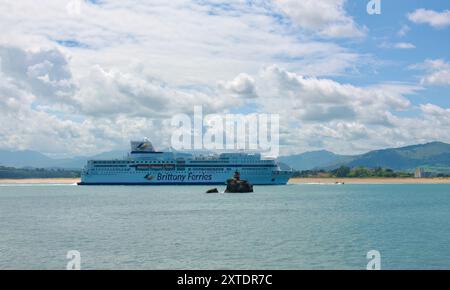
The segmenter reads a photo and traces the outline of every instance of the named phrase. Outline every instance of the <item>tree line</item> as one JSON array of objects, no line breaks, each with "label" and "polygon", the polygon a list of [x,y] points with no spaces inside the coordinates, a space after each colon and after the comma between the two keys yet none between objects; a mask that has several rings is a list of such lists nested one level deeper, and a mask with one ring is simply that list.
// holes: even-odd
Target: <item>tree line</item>
[{"label": "tree line", "polygon": [[294,177],[311,177],[334,178],[368,178],[372,177],[387,178],[399,178],[414,177],[414,173],[406,172],[395,171],[391,169],[378,167],[376,168],[356,167],[352,168],[346,166],[342,166],[333,170],[309,170],[299,171],[295,173]]},{"label": "tree line", "polygon": [[36,168],[19,168],[0,166],[0,178],[7,179],[13,179],[36,178],[76,178],[80,177],[81,172],[78,170],[58,169]]}]

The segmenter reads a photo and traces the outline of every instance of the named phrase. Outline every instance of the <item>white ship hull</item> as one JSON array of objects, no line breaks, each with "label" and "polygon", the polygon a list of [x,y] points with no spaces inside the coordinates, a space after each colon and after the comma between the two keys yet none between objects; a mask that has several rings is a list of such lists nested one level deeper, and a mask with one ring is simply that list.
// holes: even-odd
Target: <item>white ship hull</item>
[{"label": "white ship hull", "polygon": [[292,175],[292,171],[281,170],[279,165],[272,159],[263,159],[260,154],[232,153],[223,153],[219,155],[192,157],[179,156],[174,152],[156,152],[149,141],[131,141],[131,152],[128,157],[121,160],[89,160],[82,172],[80,185],[192,185],[225,184],[227,179],[231,178],[237,170],[240,174],[241,178],[255,185],[273,185],[286,184]]},{"label": "white ship hull", "polygon": [[[189,172],[177,171],[157,171],[141,172],[119,173],[101,174],[83,175],[80,185],[201,185],[224,184],[233,174],[234,170],[226,170],[222,173],[217,173],[197,172],[193,171]],[[256,173],[258,174],[245,173],[246,170],[238,169],[241,175],[241,179],[246,180],[255,185],[275,185],[286,184],[291,176],[291,172],[283,171],[267,172],[266,174]]]}]

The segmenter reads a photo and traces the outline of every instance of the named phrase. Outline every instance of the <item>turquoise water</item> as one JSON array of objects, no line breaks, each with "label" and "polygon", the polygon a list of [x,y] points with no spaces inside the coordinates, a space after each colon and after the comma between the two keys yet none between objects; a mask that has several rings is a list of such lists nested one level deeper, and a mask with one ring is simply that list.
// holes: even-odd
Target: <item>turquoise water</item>
[{"label": "turquoise water", "polygon": [[386,269],[435,269],[450,268],[450,185],[292,185],[282,186],[255,186],[256,193],[242,194],[203,194],[211,186],[171,186],[148,187],[48,185],[0,185],[0,269],[65,269],[67,250],[78,250],[81,254],[81,268],[86,269],[366,269],[366,253],[373,248],[381,253],[381,268]]}]

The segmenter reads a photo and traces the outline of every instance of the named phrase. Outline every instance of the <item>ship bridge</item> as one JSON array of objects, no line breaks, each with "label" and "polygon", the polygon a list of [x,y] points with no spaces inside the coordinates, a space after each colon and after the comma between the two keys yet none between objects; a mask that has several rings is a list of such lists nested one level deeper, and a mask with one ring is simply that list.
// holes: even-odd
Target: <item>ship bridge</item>
[{"label": "ship bridge", "polygon": [[131,141],[130,143],[131,147],[131,151],[128,157],[130,159],[147,160],[145,159],[160,160],[170,160],[174,159],[174,154],[171,152],[167,152],[157,151],[149,140],[145,139],[142,141]]}]

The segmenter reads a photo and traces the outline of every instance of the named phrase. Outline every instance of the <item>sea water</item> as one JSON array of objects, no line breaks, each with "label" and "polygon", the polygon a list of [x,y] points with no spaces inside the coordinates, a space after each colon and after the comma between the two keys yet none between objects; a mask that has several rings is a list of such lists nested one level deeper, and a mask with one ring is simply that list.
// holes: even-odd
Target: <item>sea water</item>
[{"label": "sea water", "polygon": [[73,250],[80,252],[80,265],[82,269],[365,269],[369,261],[366,256],[369,251],[376,250],[381,254],[381,269],[450,269],[450,185],[434,184],[359,184],[329,185],[309,184],[290,184],[283,186],[255,186],[255,192],[246,194],[204,194],[211,186],[107,186],[47,185],[0,185],[0,269],[65,269],[68,262],[67,253]]}]

